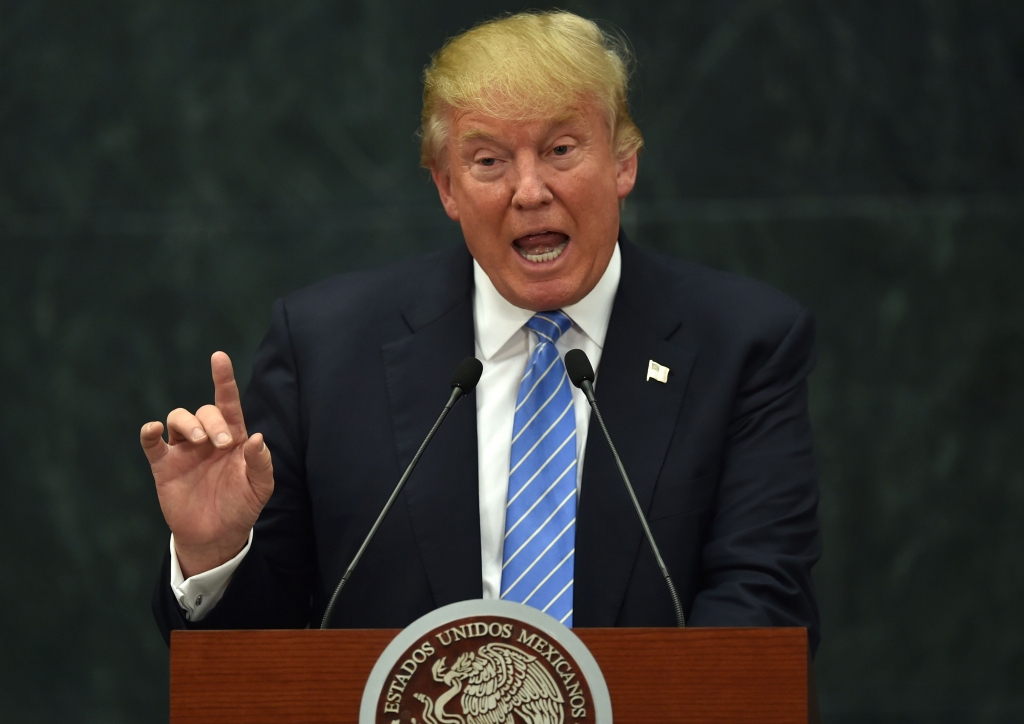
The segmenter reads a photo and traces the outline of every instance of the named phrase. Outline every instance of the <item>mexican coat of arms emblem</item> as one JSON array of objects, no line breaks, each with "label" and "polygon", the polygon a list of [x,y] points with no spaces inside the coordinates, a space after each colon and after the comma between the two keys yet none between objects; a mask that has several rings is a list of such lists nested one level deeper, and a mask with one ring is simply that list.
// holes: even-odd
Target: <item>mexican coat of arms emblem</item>
[{"label": "mexican coat of arms emblem", "polygon": [[403,631],[380,657],[364,692],[359,724],[568,724],[577,722],[611,724],[611,709],[606,686],[592,655],[571,631],[539,611],[505,601],[465,601],[433,611]]}]

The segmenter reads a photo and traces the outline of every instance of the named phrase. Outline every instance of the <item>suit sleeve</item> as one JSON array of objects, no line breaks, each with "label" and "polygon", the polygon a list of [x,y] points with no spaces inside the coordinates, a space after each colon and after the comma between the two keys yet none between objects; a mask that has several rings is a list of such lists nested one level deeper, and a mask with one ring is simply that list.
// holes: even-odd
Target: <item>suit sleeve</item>
[{"label": "suit sleeve", "polygon": [[818,612],[811,579],[811,568],[822,555],[817,515],[819,491],[812,455],[812,439],[808,411],[808,375],[813,365],[814,323],[810,314],[803,309],[774,346],[762,344],[763,350],[752,350],[744,367],[729,428],[713,516],[707,540],[701,552],[701,581],[691,607],[688,623],[695,626],[807,626],[812,651],[816,650],[820,637]]},{"label": "suit sleeve", "polygon": [[280,300],[273,307],[270,329],[256,353],[251,381],[243,397],[243,409],[249,434],[262,431],[272,456],[275,486],[272,496],[256,523],[252,546],[234,574],[223,597],[200,622],[187,621],[170,586],[170,554],[166,554],[153,600],[153,612],[167,642],[173,629],[221,629],[300,628],[309,625],[312,584],[315,577],[316,557],[309,498],[305,482],[304,461],[304,428],[297,365],[289,328],[286,304]]}]

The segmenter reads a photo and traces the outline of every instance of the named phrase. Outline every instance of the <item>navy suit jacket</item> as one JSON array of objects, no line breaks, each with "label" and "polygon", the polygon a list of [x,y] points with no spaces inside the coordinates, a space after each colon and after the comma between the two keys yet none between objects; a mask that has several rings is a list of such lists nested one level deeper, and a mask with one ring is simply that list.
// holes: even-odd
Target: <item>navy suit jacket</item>
[{"label": "navy suit jacket", "polygon": [[[599,404],[682,599],[689,626],[806,626],[814,650],[820,634],[810,569],[820,556],[816,481],[807,406],[807,377],[812,365],[814,329],[812,316],[796,302],[763,284],[643,250],[621,238],[622,272],[595,385]],[[448,397],[450,376],[462,358],[474,354],[471,257],[463,245],[385,268],[335,277],[277,301],[242,402],[248,428],[263,433],[273,455],[275,491],[255,527],[254,543],[217,606],[199,623],[186,622],[170,590],[168,554],[154,599],[154,613],[166,638],[173,628],[278,628],[318,626],[330,594]],[[441,605],[482,596],[476,414],[472,398],[456,406],[424,455],[338,602],[331,624],[341,627],[401,627]],[[574,607],[575,626],[674,626],[673,607],[602,435],[589,434],[577,519]],[[645,380],[649,359],[671,368],[667,384]]]}]

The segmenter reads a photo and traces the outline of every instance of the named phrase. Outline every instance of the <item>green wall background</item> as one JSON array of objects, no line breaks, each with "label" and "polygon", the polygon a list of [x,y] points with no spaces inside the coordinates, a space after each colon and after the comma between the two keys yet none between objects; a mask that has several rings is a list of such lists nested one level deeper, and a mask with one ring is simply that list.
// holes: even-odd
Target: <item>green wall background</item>
[{"label": "green wall background", "polygon": [[[230,352],[244,378],[275,297],[318,278],[461,242],[417,164],[416,129],[422,66],[447,36],[520,3],[403,0],[254,2],[0,0],[0,719],[7,721],[141,722],[167,718],[167,653],[149,613],[148,600],[168,538],[137,438],[140,423],[209,400],[208,355],[217,348]],[[630,37],[640,65],[632,104],[647,141],[638,188],[626,207],[624,226],[641,244],[769,281],[810,306],[819,321],[820,361],[811,381],[826,553],[817,571],[824,636],[816,666],[826,722],[1007,722],[1024,720],[1024,43],[1024,6],[1017,0],[652,1],[564,3],[568,8],[616,24]]]}]

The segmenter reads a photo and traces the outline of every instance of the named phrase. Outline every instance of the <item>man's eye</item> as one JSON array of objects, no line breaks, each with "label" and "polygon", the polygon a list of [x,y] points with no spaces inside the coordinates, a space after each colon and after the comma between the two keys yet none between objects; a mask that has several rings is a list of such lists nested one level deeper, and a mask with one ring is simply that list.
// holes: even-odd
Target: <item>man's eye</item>
[{"label": "man's eye", "polygon": [[561,156],[567,154],[569,151],[569,145],[560,145],[553,148],[553,154]]},{"label": "man's eye", "polygon": [[487,157],[485,158],[479,159],[478,163],[484,166],[489,167],[496,165],[496,159],[492,157]]}]

